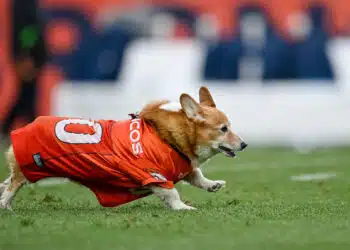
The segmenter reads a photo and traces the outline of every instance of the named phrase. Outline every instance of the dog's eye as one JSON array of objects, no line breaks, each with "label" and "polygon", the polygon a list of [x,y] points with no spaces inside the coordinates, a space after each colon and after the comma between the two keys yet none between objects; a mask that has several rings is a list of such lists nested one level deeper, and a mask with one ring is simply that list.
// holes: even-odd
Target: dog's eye
[{"label": "dog's eye", "polygon": [[228,131],[228,127],[225,125],[221,127],[220,130],[224,133],[226,133]]}]

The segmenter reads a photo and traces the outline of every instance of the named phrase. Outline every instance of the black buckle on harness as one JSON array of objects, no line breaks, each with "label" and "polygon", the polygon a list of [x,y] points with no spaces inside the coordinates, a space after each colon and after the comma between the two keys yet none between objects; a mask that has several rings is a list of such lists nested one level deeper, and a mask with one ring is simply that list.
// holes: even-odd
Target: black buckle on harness
[{"label": "black buckle on harness", "polygon": [[131,114],[127,114],[132,118],[130,119],[135,119],[140,118],[140,117],[139,113],[129,113]]}]

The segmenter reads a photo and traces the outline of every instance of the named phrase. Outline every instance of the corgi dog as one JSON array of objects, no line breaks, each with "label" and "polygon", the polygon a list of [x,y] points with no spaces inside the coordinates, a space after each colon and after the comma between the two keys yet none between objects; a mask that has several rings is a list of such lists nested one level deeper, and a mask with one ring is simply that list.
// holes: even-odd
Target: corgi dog
[{"label": "corgi dog", "polygon": [[132,115],[131,119],[121,121],[107,120],[87,120],[79,118],[63,117],[39,117],[32,123],[11,133],[12,144],[6,154],[7,163],[10,169],[10,176],[0,184],[0,207],[11,209],[11,203],[15,195],[24,184],[29,182],[33,183],[42,179],[53,177],[64,177],[87,187],[95,194],[100,204],[106,207],[112,207],[124,204],[152,194],[156,195],[170,208],[174,210],[191,210],[196,209],[184,203],[174,185],[181,179],[198,188],[211,192],[216,192],[225,186],[225,180],[211,180],[205,177],[200,169],[202,164],[220,152],[228,157],[234,157],[238,151],[245,149],[248,145],[242,139],[231,130],[231,124],[227,116],[217,108],[212,96],[206,87],[201,87],[199,91],[199,102],[187,94],[182,94],[179,99],[179,103],[173,103],[169,101],[155,101],[148,104],[136,115]]}]

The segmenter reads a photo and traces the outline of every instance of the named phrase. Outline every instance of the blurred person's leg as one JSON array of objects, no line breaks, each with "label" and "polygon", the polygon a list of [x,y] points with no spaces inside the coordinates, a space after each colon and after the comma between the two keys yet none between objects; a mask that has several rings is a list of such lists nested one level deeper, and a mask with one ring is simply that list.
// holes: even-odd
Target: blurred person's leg
[{"label": "blurred person's leg", "polygon": [[37,90],[36,85],[37,79],[35,78],[30,81],[25,81],[21,83],[21,88],[20,88],[17,101],[14,104],[5,118],[2,125],[1,130],[2,135],[8,135],[11,130],[15,120],[19,117],[23,118],[26,122],[30,122],[34,120],[36,116],[36,110]]},{"label": "blurred person's leg", "polygon": [[12,0],[12,25],[13,29],[12,34],[12,55],[19,86],[18,96],[13,106],[9,111],[6,118],[5,118],[0,131],[2,135],[7,136],[11,130],[14,122],[17,117],[25,118],[26,122],[29,122],[36,118],[37,89],[38,85],[37,80],[47,59],[47,55],[45,43],[43,37],[43,23],[40,21],[38,4],[37,0]]}]

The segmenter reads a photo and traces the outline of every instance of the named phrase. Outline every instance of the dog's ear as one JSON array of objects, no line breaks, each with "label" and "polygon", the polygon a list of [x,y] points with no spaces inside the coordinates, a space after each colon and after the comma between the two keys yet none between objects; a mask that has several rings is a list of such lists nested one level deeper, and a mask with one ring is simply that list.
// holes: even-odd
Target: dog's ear
[{"label": "dog's ear", "polygon": [[186,115],[189,119],[201,120],[205,119],[203,117],[203,113],[202,109],[198,103],[190,96],[187,94],[183,94],[180,96],[180,100],[181,106]]},{"label": "dog's ear", "polygon": [[216,105],[210,92],[207,87],[202,86],[199,91],[200,104],[215,108],[216,106]]}]

